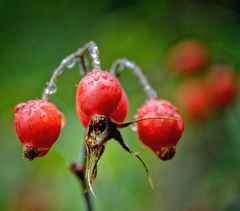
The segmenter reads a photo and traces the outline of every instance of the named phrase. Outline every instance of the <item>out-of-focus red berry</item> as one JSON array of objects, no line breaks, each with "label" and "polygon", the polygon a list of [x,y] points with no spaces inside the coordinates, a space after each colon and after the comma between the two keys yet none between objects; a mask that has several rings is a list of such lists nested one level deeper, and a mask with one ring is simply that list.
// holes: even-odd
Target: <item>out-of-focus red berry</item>
[{"label": "out-of-focus red berry", "polygon": [[35,100],[31,100],[27,102],[17,104],[14,109],[14,128],[20,140],[24,147],[23,150],[25,158],[32,160],[36,157],[41,157],[47,154],[47,153],[51,147],[57,139],[60,133],[62,125],[62,120],[63,116],[61,112],[57,108],[54,104],[47,101],[40,99]]},{"label": "out-of-focus red berry", "polygon": [[212,105],[213,109],[214,108],[220,109],[225,108],[231,104],[234,100],[236,96],[237,90],[237,81],[235,76],[234,75],[234,70],[232,67],[228,66],[214,66],[209,69],[209,74],[207,77],[206,81],[208,90],[208,95],[209,93]]},{"label": "out-of-focus red berry", "polygon": [[114,76],[109,73],[105,71],[97,70],[93,70],[80,80],[77,90],[76,101],[76,109],[80,120],[86,128],[91,118],[91,117],[97,114],[106,116],[111,118],[116,121],[123,121],[127,115],[128,109],[128,99],[124,90],[119,82]]},{"label": "out-of-focus red berry", "polygon": [[181,106],[188,116],[193,120],[201,120],[205,118],[206,118],[209,113],[211,108],[210,103],[209,94],[208,90],[205,85],[204,81],[196,80],[188,80],[190,81],[185,81],[178,91],[178,99],[181,105]]},{"label": "out-of-focus red berry", "polygon": [[[138,111],[137,116],[139,118],[151,117],[162,116],[169,117],[169,119],[154,119],[144,120],[137,123],[138,128],[137,132],[140,139],[142,143],[150,148],[156,153],[158,157],[164,160],[170,159],[174,156],[175,152],[175,147],[181,136],[183,132],[184,128],[184,124],[183,120],[178,111],[176,107],[169,102],[165,100],[158,99],[156,100],[150,100],[145,103]],[[175,118],[177,119],[171,119],[171,117]]]},{"label": "out-of-focus red berry", "polygon": [[193,73],[202,69],[208,63],[209,59],[209,52],[207,47],[201,41],[195,40],[187,40],[179,43],[171,49],[169,56],[169,67],[177,72],[185,74]]}]

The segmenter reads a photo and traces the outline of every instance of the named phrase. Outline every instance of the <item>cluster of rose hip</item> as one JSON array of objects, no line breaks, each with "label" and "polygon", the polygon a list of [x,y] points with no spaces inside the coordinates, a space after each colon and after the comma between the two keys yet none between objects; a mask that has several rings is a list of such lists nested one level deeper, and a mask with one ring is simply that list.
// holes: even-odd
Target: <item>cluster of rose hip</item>
[{"label": "cluster of rose hip", "polygon": [[[82,48],[64,59],[54,73],[47,87],[44,91],[42,99],[36,99],[17,104],[14,109],[14,128],[23,146],[23,153],[25,158],[32,160],[36,157],[41,157],[46,155],[59,136],[63,124],[63,115],[54,104],[48,101],[49,95],[53,93],[52,89],[55,88],[56,79],[63,71],[67,67],[77,60],[81,66],[81,71],[83,76],[77,87],[76,94],[76,110],[81,123],[86,129],[84,140],[84,145],[86,148],[86,156],[83,156],[87,159],[86,170],[86,175],[88,179],[88,185],[92,185],[97,173],[97,163],[104,151],[105,146],[108,140],[114,139],[126,150],[138,158],[142,162],[148,174],[148,171],[142,159],[124,142],[119,129],[127,126],[131,124],[136,124],[138,136],[142,143],[151,149],[160,158],[164,160],[171,159],[175,152],[176,145],[182,135],[184,128],[183,120],[176,107],[166,100],[156,98],[156,94],[145,78],[140,68],[128,60],[124,59],[117,60],[113,65],[110,72],[101,70],[97,47],[94,42],[89,42]],[[124,122],[129,107],[127,95],[117,78],[119,71],[124,67],[130,69],[138,76],[148,96],[146,102],[138,109],[136,117],[132,121]],[[85,55],[89,51],[93,66],[92,71],[88,72],[88,69]]]},{"label": "cluster of rose hip", "polygon": [[207,117],[214,111],[224,110],[232,104],[236,96],[237,90],[237,81],[234,68],[228,65],[210,65],[210,54],[206,45],[202,42],[198,40],[186,40],[179,43],[171,49],[169,56],[169,64],[171,69],[183,75],[189,75],[192,77],[183,81],[182,85],[178,91],[178,98],[179,102],[186,113],[192,120],[201,120]]}]

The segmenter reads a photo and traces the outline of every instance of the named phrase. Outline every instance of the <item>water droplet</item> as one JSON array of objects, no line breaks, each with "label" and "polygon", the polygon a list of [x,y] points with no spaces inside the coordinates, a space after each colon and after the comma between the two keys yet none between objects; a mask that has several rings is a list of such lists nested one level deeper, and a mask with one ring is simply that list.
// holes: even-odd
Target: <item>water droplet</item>
[{"label": "water droplet", "polygon": [[96,141],[99,142],[102,140],[102,136],[101,135],[97,135],[96,137]]},{"label": "water droplet", "polygon": [[32,110],[30,109],[24,109],[23,112],[26,116],[30,116],[32,112]]},{"label": "water droplet", "polygon": [[132,62],[128,61],[124,61],[124,63],[123,64],[129,68],[132,69],[134,68],[134,64]]},{"label": "water droplet", "polygon": [[100,65],[99,54],[98,48],[94,42],[91,42],[89,45],[89,49],[91,57],[92,57],[93,63],[93,67],[96,69],[100,69]]},{"label": "water droplet", "polygon": [[[93,80],[88,80],[88,85],[91,85],[89,86],[93,85]],[[84,87],[84,89],[85,89],[85,88]]]},{"label": "water droplet", "polygon": [[130,127],[132,131],[136,132],[138,129],[138,127],[136,123],[132,124],[131,123]]},{"label": "water droplet", "polygon": [[62,113],[61,122],[61,128],[65,127],[66,123],[66,119],[64,115]]},{"label": "water droplet", "polygon": [[57,89],[57,88],[56,84],[54,84],[51,86],[46,88],[45,90],[45,94],[51,94],[49,95],[56,93]]},{"label": "water droplet", "polygon": [[78,59],[74,58],[73,59],[69,61],[66,65],[66,66],[68,69],[72,69],[76,64],[77,60]]},{"label": "water droplet", "polygon": [[40,113],[40,117],[42,121],[43,122],[47,122],[48,120],[48,116],[46,112],[42,112]]},{"label": "water droplet", "polygon": [[[135,132],[139,129],[138,128],[137,123],[134,123],[130,125],[131,130]],[[138,119],[138,117],[136,113],[134,116],[134,120]]]},{"label": "water droplet", "polygon": [[152,89],[151,88],[149,85],[148,85],[146,85],[145,88],[147,91]]},{"label": "water droplet", "polygon": [[97,75],[94,75],[94,80],[97,81],[100,79],[100,75],[99,74],[95,74]]}]

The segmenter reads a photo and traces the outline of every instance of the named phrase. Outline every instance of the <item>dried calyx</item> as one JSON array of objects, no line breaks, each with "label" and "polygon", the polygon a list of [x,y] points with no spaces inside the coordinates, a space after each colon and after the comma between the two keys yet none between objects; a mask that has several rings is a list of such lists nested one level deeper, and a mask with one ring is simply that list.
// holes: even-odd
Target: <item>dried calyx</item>
[{"label": "dried calyx", "polygon": [[[125,150],[133,155],[138,158],[143,165],[147,174],[149,181],[151,187],[153,187],[152,180],[148,170],[144,162],[138,154],[138,153],[134,152],[124,141],[119,130],[117,129],[123,127],[123,123],[119,123],[114,121],[111,119],[101,115],[96,115],[94,116],[93,116],[89,124],[85,138],[85,142],[87,150],[87,154],[86,175],[88,185],[85,191],[89,190],[90,189],[94,195],[94,193],[92,189],[92,185],[97,175],[97,164],[103,153],[105,148],[105,144],[106,144],[108,140],[112,139],[112,138],[118,142],[123,148]],[[125,125],[127,126],[131,123],[129,123]]]},{"label": "dried calyx", "polygon": [[39,152],[37,148],[29,146],[24,145],[22,150],[23,152],[24,159],[25,157],[26,159],[31,161],[35,158],[39,156]]},{"label": "dried calyx", "polygon": [[115,122],[110,118],[108,118],[102,115],[96,115],[92,117],[87,130],[85,137],[85,142],[87,150],[87,154],[86,159],[87,159],[86,170],[86,176],[88,184],[86,190],[90,189],[94,195],[94,193],[92,189],[92,185],[97,175],[97,165],[104,151],[107,141],[113,138],[115,140],[121,145],[123,149],[138,158],[138,159],[142,164],[146,172],[151,188],[153,188],[152,180],[148,169],[146,165],[137,152],[133,151],[125,142],[118,128],[123,128],[137,122],[152,119],[171,119],[178,120],[175,118],[164,116],[157,116],[138,119],[124,123]]}]

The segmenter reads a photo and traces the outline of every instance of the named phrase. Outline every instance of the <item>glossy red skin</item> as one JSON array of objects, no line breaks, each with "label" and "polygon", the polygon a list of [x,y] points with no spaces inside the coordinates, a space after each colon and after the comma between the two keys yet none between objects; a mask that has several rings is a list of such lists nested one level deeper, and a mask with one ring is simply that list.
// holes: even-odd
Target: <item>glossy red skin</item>
[{"label": "glossy red skin", "polygon": [[91,119],[91,117],[87,115],[81,110],[80,106],[76,106],[76,110],[80,121],[82,123],[85,128],[87,128],[89,123]]},{"label": "glossy red skin", "polygon": [[208,89],[205,85],[204,81],[196,80],[188,80],[190,81],[185,81],[183,85],[180,88],[178,92],[178,99],[183,109],[190,118],[191,120],[195,120],[197,121],[205,119],[208,115],[210,111],[211,107]]},{"label": "glossy red skin", "polygon": [[118,122],[123,122],[125,119],[127,115],[129,106],[128,102],[128,98],[125,91],[124,90],[123,88],[122,90],[122,94],[121,99],[117,107],[114,111],[109,117]]},{"label": "glossy red skin", "polygon": [[[126,94],[123,88],[122,90],[122,94],[121,99],[117,107],[113,113],[108,116],[109,117],[118,122],[123,122],[125,119],[127,115],[128,111],[128,99]],[[87,127],[91,119],[91,116],[86,115],[80,108],[81,107],[77,106],[77,112],[80,120],[84,126],[85,127]]]},{"label": "glossy red skin", "polygon": [[172,49],[169,56],[169,64],[171,68],[172,69],[180,73],[186,74],[193,73],[200,70],[208,63],[209,59],[209,53],[207,48],[202,42],[195,40],[187,40],[179,43],[174,47]]},{"label": "glossy red skin", "polygon": [[209,69],[209,74],[206,81],[212,105],[213,108],[222,109],[226,108],[228,106],[232,103],[233,103],[236,97],[237,91],[237,81],[235,76],[234,75],[234,70],[232,67],[226,66],[216,66]]},{"label": "glossy red skin", "polygon": [[44,156],[57,139],[60,133],[61,129],[61,124],[62,114],[57,108],[54,104],[41,99],[31,100],[25,103],[20,103],[15,106],[14,111],[14,128],[22,144],[26,146],[37,148],[39,152],[39,157]]},{"label": "glossy red skin", "polygon": [[159,151],[163,147],[174,147],[177,143],[182,135],[184,128],[184,124],[183,120],[178,111],[176,107],[166,100],[157,99],[155,100],[151,100],[146,102],[138,111],[137,117],[139,118],[159,116],[165,116],[177,118],[179,120],[161,119],[157,119],[147,120],[141,121],[137,123],[138,129],[138,136],[142,143],[150,148],[155,152]]},{"label": "glossy red skin", "polygon": [[116,77],[105,71],[98,70],[94,70],[89,73],[80,80],[77,90],[76,99],[76,104],[77,110],[83,111],[86,115],[91,116],[98,114],[109,116],[117,107],[121,99],[122,93],[122,88],[119,82]]}]

